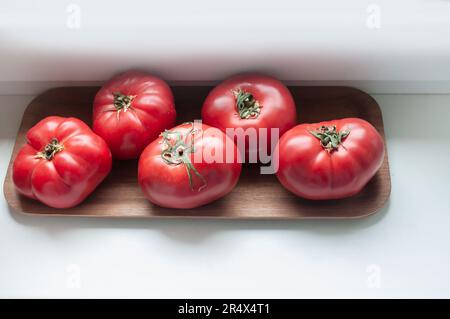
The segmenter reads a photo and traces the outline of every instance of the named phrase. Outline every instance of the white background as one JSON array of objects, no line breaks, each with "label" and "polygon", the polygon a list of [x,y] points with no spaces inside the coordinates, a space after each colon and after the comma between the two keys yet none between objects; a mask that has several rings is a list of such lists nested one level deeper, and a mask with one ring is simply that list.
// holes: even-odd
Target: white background
[{"label": "white background", "polygon": [[[275,221],[143,220],[33,217],[10,211],[2,196],[0,200],[0,297],[255,297],[450,297],[450,209],[449,183],[450,169],[450,133],[448,126],[450,95],[376,95],[384,114],[392,181],[391,197],[385,208],[372,217],[351,221]],[[31,97],[25,96],[1,96],[3,114],[0,118],[0,180],[3,181],[22,111]]]},{"label": "white background", "polygon": [[229,0],[225,1],[193,0],[142,1],[132,0],[93,1],[83,0],[64,1],[0,0],[0,93],[38,93],[37,88],[42,89],[42,82],[49,82],[46,86],[54,86],[71,81],[104,81],[116,72],[131,68],[142,68],[162,76],[168,81],[216,81],[236,72],[249,71],[267,72],[283,80],[292,81],[349,83],[376,93],[394,92],[439,93],[450,93],[450,0],[340,0],[297,0]]},{"label": "white background", "polygon": [[[384,114],[392,181],[392,196],[384,209],[372,217],[351,221],[226,221],[142,220],[30,217],[11,211],[0,197],[0,297],[359,297],[450,297],[450,183],[450,129],[450,95],[397,95],[375,94]],[[329,82],[349,83],[375,93],[450,93],[450,0],[349,1],[235,1],[66,1],[0,1],[0,94],[0,181],[3,181],[22,113],[33,96],[48,87],[70,84],[98,83],[118,71],[134,67],[147,69],[171,81],[217,81],[234,72],[252,70],[268,72],[288,81],[318,84]],[[380,29],[366,26],[371,2],[381,9]],[[81,9],[80,28],[73,28],[73,20],[67,21],[74,8]]]}]

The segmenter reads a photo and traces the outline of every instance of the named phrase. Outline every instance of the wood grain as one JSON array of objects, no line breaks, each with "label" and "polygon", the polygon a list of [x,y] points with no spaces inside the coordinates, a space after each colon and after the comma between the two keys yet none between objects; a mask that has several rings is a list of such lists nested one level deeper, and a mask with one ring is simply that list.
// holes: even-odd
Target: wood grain
[{"label": "wood grain", "polygon": [[[161,208],[152,204],[145,199],[137,183],[137,161],[118,161],[114,162],[112,171],[102,184],[80,205],[71,209],[59,210],[48,207],[35,200],[31,200],[17,194],[11,179],[12,162],[20,148],[24,145],[26,131],[40,120],[49,115],[74,116],[83,120],[90,124],[92,101],[99,87],[64,87],[52,89],[35,98],[25,110],[15,144],[4,185],[4,195],[10,206],[16,211],[30,214],[45,215],[106,217],[166,217],[258,219],[353,218],[367,216],[374,213],[384,205],[390,194],[391,186],[387,152],[381,169],[362,191],[357,195],[347,199],[327,201],[311,201],[298,198],[284,189],[274,175],[260,175],[258,165],[245,165],[237,187],[227,196],[211,204],[195,209],[181,210]],[[384,129],[381,111],[376,101],[367,94],[354,88],[342,87],[296,87],[290,89],[297,103],[299,123],[313,122],[348,117],[359,117],[372,123],[384,137]],[[180,87],[173,87],[179,123],[200,118],[200,111],[202,103],[211,87],[201,86]]]}]

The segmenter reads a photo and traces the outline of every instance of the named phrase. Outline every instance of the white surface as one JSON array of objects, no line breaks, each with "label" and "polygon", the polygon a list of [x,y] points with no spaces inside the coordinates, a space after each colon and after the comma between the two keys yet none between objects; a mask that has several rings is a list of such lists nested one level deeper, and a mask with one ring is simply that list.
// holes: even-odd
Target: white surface
[{"label": "white surface", "polygon": [[[450,297],[450,231],[450,182],[450,132],[448,126],[450,95],[379,95],[375,97],[381,105],[384,115],[392,180],[392,192],[390,201],[382,211],[369,218],[352,221],[189,221],[177,220],[167,221],[143,220],[30,217],[10,211],[2,196],[0,200],[0,297],[262,297]],[[25,96],[0,96],[2,115],[0,119],[0,179],[3,181],[22,112],[31,97]]]},{"label": "white surface", "polygon": [[216,1],[205,0],[137,1],[96,1],[80,0],[68,1],[0,0],[0,92],[17,93],[36,92],[40,82],[103,81],[120,70],[142,68],[161,75],[169,81],[218,80],[236,72],[249,71],[267,72],[285,81],[337,81],[342,84],[357,81],[357,86],[372,92],[450,92],[450,0],[378,0],[374,1],[346,0],[277,0],[238,0]]}]

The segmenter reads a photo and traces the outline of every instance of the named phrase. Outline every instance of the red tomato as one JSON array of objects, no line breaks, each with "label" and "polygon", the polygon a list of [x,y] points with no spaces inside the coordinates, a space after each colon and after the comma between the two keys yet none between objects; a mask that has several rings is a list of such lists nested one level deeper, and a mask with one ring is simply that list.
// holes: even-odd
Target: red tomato
[{"label": "red tomato", "polygon": [[[270,154],[272,146],[271,143],[271,128],[279,128],[279,137],[296,124],[296,107],[292,95],[285,85],[273,78],[264,75],[250,74],[242,74],[231,77],[214,88],[209,94],[204,102],[202,110],[202,119],[204,123],[219,128],[226,133],[226,128],[241,128],[245,131],[249,129],[256,130],[257,141],[252,145],[248,138],[245,142],[245,153],[252,154],[256,158],[262,144],[265,139],[260,138],[260,128],[267,129],[267,152],[263,154]],[[239,144],[235,134],[235,141],[242,152],[243,150]]]},{"label": "red tomato", "polygon": [[282,136],[274,152],[274,160],[279,162],[279,168],[277,172],[277,177],[283,186],[295,194],[304,198],[316,200],[337,199],[351,196],[359,192],[375,174],[381,166],[384,158],[384,145],[382,137],[371,124],[361,119],[352,118],[331,121],[312,124],[302,124],[293,128]]},{"label": "red tomato", "polygon": [[152,202],[160,206],[172,208],[192,208],[207,204],[226,195],[236,186],[241,170],[240,155],[233,141],[217,128],[213,128],[203,124],[185,123],[162,133],[160,137],[147,146],[141,155],[138,166],[138,181],[146,197]]},{"label": "red tomato", "polygon": [[113,78],[102,87],[95,97],[93,111],[93,130],[105,140],[110,148],[114,158],[121,159],[129,159],[138,158],[144,148],[159,135],[162,131],[175,125],[176,112],[174,105],[174,99],[170,88],[164,81],[156,77],[138,71],[130,71]]},{"label": "red tomato", "polygon": [[103,139],[95,134],[84,122],[75,118],[67,118],[55,116],[51,116],[42,120],[27,132],[27,142],[19,152],[13,163],[13,181],[18,192],[30,198],[38,200],[49,206],[57,208],[67,208],[75,206],[80,203],[95,189],[111,170],[112,160],[111,152]]}]

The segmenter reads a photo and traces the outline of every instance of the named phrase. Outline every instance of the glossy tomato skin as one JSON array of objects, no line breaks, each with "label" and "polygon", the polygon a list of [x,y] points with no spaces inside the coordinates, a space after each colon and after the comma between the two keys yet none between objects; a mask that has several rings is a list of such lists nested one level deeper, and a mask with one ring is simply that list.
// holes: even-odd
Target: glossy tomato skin
[{"label": "glossy tomato skin", "polygon": [[[93,130],[106,141],[115,159],[129,159],[138,158],[144,148],[159,135],[162,131],[175,125],[176,114],[173,95],[169,86],[162,80],[154,76],[139,71],[129,71],[113,78],[100,89],[95,98],[93,105]],[[132,97],[129,109],[118,110],[114,103],[116,93]]]},{"label": "glossy tomato skin", "polygon": [[[338,199],[352,196],[361,191],[382,165],[385,151],[383,139],[378,132],[370,123],[358,118],[347,118],[333,121],[310,124],[301,124],[291,129],[282,136],[274,152],[274,157],[279,163],[277,174],[279,180],[284,187],[298,196],[313,200],[321,200]],[[336,125],[337,131],[344,132],[349,129],[349,134],[336,149],[329,152],[322,146],[320,141],[309,132],[315,131],[322,126],[328,127]]]},{"label": "glossy tomato skin", "polygon": [[[16,157],[13,164],[13,181],[18,192],[27,197],[38,200],[47,205],[56,208],[68,208],[78,205],[95,189],[111,170],[112,160],[111,152],[103,139],[94,133],[85,123],[78,119],[51,116],[42,120],[27,132],[27,142],[19,152]],[[63,148],[54,154],[53,158],[49,159],[43,158],[38,155],[55,138]]]},{"label": "glossy tomato skin", "polygon": [[[214,88],[209,94],[204,102],[202,109],[202,119],[204,123],[218,128],[225,132],[227,128],[242,128],[244,131],[248,129],[256,129],[258,140],[255,148],[249,147],[250,143],[246,142],[245,153],[257,153],[260,147],[259,138],[259,128],[268,128],[267,148],[269,155],[272,146],[270,142],[271,138],[271,128],[279,128],[279,137],[296,124],[296,105],[290,92],[286,86],[275,78],[269,76],[257,74],[240,74],[229,78]],[[261,106],[260,112],[257,117],[243,118],[240,117],[237,109],[235,92],[239,90],[243,90],[252,94]]]},{"label": "glossy tomato skin", "polygon": [[[160,206],[170,208],[193,208],[201,206],[216,200],[228,194],[235,186],[238,181],[241,170],[240,154],[232,140],[221,131],[203,124],[196,124],[195,129],[198,133],[194,135],[193,142],[195,152],[189,153],[189,160],[202,177],[197,176],[191,169],[192,181],[192,187],[189,181],[186,165],[182,163],[177,165],[168,164],[163,159],[161,155],[165,145],[162,136],[157,139],[147,146],[141,155],[138,166],[138,181],[145,196],[153,203]],[[169,130],[173,132],[180,132],[185,139],[192,126],[189,122]],[[204,154],[215,154],[219,157],[210,158]]]}]

